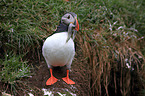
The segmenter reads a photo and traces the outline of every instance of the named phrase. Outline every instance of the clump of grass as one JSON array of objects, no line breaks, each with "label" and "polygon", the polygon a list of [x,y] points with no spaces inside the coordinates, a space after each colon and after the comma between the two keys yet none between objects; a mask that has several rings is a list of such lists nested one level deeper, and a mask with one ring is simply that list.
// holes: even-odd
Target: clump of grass
[{"label": "clump of grass", "polygon": [[[79,36],[80,46],[83,51],[85,58],[88,58],[89,67],[91,72],[90,76],[91,80],[90,82],[90,86],[92,90],[91,93],[93,96],[97,94],[98,95],[102,95],[107,94],[107,96],[111,94],[116,95],[120,94],[124,96],[126,96],[130,94],[138,94],[134,91],[137,86],[138,86],[138,90],[140,90],[144,87],[142,79],[144,78],[142,73],[144,69],[144,58],[143,56],[137,47],[137,40],[135,37],[129,38],[133,35],[131,34],[127,34],[130,36],[125,36],[126,32],[125,34],[120,34],[119,36],[115,35],[110,32],[108,33],[107,34],[105,30],[99,31],[94,31],[93,34],[84,32],[84,36]],[[141,83],[136,84],[134,83],[136,81]]]},{"label": "clump of grass", "polygon": [[[10,54],[6,54],[5,56],[5,60],[0,59],[1,67],[2,67],[0,73],[0,82],[2,82],[9,85],[6,85],[8,86],[10,85],[11,86],[11,90],[12,92],[15,91],[16,87],[18,87],[16,83],[19,83],[17,82],[23,78],[32,76],[31,75],[30,68],[27,63],[29,62],[25,61],[22,61],[22,57],[20,56],[18,56]],[[7,91],[6,89],[5,91]]]},{"label": "clump of grass", "polygon": [[[1,11],[0,18],[1,16],[0,23],[1,28],[0,26],[1,34],[0,32],[1,39],[0,37],[1,45],[1,50],[4,55],[6,51],[13,51],[13,53],[18,54],[23,54],[31,52],[31,57],[35,57],[38,58],[39,56],[38,57],[39,50],[41,43],[40,41],[43,40],[44,35],[46,31],[40,31],[43,29],[39,28],[43,21],[44,20],[45,20],[44,16],[39,13],[40,9],[38,11],[37,8],[35,5],[37,5],[37,2],[27,1],[18,1],[14,0],[10,1],[4,1],[4,0],[0,3],[1,7]],[[41,6],[42,3],[39,3],[38,6]]]},{"label": "clump of grass", "polygon": [[[145,89],[144,80],[144,62],[145,60],[143,54],[141,53],[140,46],[137,44],[140,42],[137,34],[138,30],[133,26],[128,23],[131,21],[128,21],[124,20],[130,17],[124,18],[123,14],[118,11],[120,10],[112,9],[107,5],[112,4],[112,3],[107,4],[104,2],[102,2],[101,6],[98,7],[97,2],[94,6],[88,15],[85,15],[89,18],[84,21],[82,30],[77,39],[77,42],[80,42],[80,49],[82,49],[83,53],[83,54],[88,61],[88,65],[91,72],[90,77],[90,86],[91,92],[89,93],[93,96],[98,95],[98,96],[111,95],[124,95],[122,96],[134,95],[138,94],[138,91],[143,89],[144,87]],[[131,23],[134,19],[135,20],[133,16]],[[137,84],[133,82],[135,82],[140,82]],[[89,26],[86,25],[89,24]]]}]

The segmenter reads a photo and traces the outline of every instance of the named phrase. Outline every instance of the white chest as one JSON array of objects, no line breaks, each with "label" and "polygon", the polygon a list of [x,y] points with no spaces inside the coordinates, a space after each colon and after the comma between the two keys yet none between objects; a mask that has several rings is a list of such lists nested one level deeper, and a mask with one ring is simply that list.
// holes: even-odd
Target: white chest
[{"label": "white chest", "polygon": [[47,63],[48,64],[54,66],[63,66],[70,63],[72,60],[75,54],[75,52],[74,43],[72,39],[70,37],[70,39],[66,44],[66,41],[68,34],[67,32],[63,32],[61,33],[57,33],[47,38],[45,42],[44,43],[42,50],[43,56],[44,56]]}]

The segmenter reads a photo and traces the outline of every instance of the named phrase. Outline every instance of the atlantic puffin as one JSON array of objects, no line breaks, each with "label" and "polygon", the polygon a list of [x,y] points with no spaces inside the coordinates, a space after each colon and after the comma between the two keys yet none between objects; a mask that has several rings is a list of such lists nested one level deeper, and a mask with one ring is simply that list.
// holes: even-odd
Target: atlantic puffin
[{"label": "atlantic puffin", "polygon": [[62,79],[68,84],[75,84],[75,82],[70,79],[69,76],[69,70],[70,70],[73,58],[74,58],[75,52],[74,42],[73,41],[75,37],[77,31],[79,31],[79,24],[77,19],[77,15],[75,13],[71,12],[70,12],[68,13],[67,13],[63,16],[62,17],[59,26],[58,26],[56,31],[50,36],[46,39],[43,45],[42,49],[42,53],[44,57],[51,74],[50,78],[46,81],[46,85],[51,85],[55,83],[58,79],[53,76],[52,67],[63,66],[67,65],[66,66],[67,68],[66,73],[67,71],[67,76],[63,78]]}]

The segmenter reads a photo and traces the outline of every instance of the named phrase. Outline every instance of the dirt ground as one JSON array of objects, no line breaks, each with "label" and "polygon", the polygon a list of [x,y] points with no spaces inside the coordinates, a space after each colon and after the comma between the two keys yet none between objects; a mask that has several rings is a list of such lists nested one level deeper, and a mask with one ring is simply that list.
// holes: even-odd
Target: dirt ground
[{"label": "dirt ground", "polygon": [[[58,79],[60,79],[55,84],[48,86],[46,86],[46,82],[49,77],[50,77],[50,73],[48,68],[47,65],[43,59],[41,62],[34,64],[33,73],[32,77],[25,79],[24,78],[21,86],[21,84],[18,86],[22,88],[18,88],[17,92],[19,93],[18,96],[22,95],[23,96],[25,95],[23,94],[29,93],[29,90],[27,89],[31,89],[31,90],[34,95],[35,96],[43,96],[42,88],[51,89],[49,90],[54,92],[55,95],[58,91],[64,93],[64,89],[67,89],[73,93],[74,93],[78,96],[82,95],[83,96],[89,96],[90,85],[88,66],[83,66],[86,65],[87,65],[86,60],[81,60],[81,55],[79,54],[78,56],[76,53],[76,57],[74,59],[70,73],[70,79],[72,79],[77,84],[73,85],[69,85],[64,82],[61,78],[65,77],[66,75],[66,66],[62,67],[54,67],[53,70],[53,75]],[[0,90],[5,90],[7,87],[7,93],[12,93],[8,90],[10,90],[9,86],[6,86],[6,84],[2,84],[1,82],[0,86]],[[57,96],[56,94],[55,96]]]},{"label": "dirt ground", "polygon": [[81,70],[81,68],[80,67],[76,65],[72,65],[72,68],[70,72],[70,75],[69,75],[72,80],[75,81],[76,84],[74,85],[69,85],[64,82],[61,78],[65,77],[66,75],[66,66],[62,67],[54,67],[53,70],[53,74],[58,80],[59,78],[58,82],[57,82],[54,84],[50,86],[47,86],[46,83],[47,79],[50,77],[50,73],[48,68],[45,62],[42,62],[37,71],[36,70],[36,74],[33,77],[28,79],[30,85],[32,86],[36,85],[35,86],[42,89],[43,88],[50,89],[51,91],[58,92],[58,91],[63,93],[63,89],[67,88],[67,89],[73,93],[75,93],[79,95],[81,95],[81,94],[85,96],[88,94],[86,82],[88,78],[84,78],[84,76],[83,76],[85,72],[82,75],[79,71],[78,73],[78,69]]}]

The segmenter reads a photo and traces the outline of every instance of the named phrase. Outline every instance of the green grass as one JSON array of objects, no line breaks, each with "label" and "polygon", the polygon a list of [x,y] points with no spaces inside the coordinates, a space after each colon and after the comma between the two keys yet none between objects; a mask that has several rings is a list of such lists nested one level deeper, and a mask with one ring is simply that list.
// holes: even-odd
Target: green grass
[{"label": "green grass", "polygon": [[30,70],[29,66],[28,66],[26,61],[22,61],[19,59],[23,59],[19,56],[15,56],[8,54],[10,55],[6,55],[5,57],[5,60],[3,60],[5,61],[1,60],[1,66],[3,67],[0,73],[0,78],[1,76],[0,81],[11,84],[13,84],[17,81],[15,80],[18,80],[23,77],[29,77],[30,75]]},{"label": "green grass", "polygon": [[[134,91],[136,86],[140,86],[140,84],[131,84],[137,81],[141,81],[141,85],[145,86],[141,79],[145,79],[143,69],[144,71],[144,60],[145,52],[144,43],[145,39],[139,39],[145,36],[145,2],[142,0],[123,0],[119,1],[113,0],[88,0],[71,0],[69,3],[64,0],[2,0],[0,3],[0,59],[1,65],[0,63],[1,82],[12,84],[19,80],[24,76],[29,76],[29,63],[24,60],[32,62],[36,60],[40,61],[42,57],[41,53],[41,49],[43,42],[50,34],[54,32],[56,28],[60,21],[61,17],[67,12],[73,12],[78,15],[78,19],[80,26],[80,30],[77,35],[76,40],[80,45],[79,47],[85,53],[77,53],[79,54],[83,54],[84,58],[88,58],[88,63],[90,70],[94,70],[90,73],[91,77],[91,85],[90,95],[96,94],[99,95],[104,91],[106,95],[111,94],[109,88],[113,88],[114,95],[117,90],[121,90],[122,90],[122,93],[119,91],[118,94],[127,95],[132,93],[133,94],[137,94]],[[135,71],[133,73],[131,69],[126,68],[126,63],[129,63]],[[7,56],[6,53],[13,53]],[[136,80],[139,75],[140,79]],[[137,73],[137,77],[133,76]],[[126,86],[122,85],[126,83]],[[17,70],[24,69],[21,71]],[[138,89],[141,91],[141,88]],[[128,59],[128,61],[124,61]],[[126,72],[126,76],[124,72]],[[127,80],[129,77],[129,81]]]},{"label": "green grass", "polygon": [[0,82],[2,82],[6,84],[7,86],[10,85],[11,91],[12,93],[17,94],[16,91],[18,87],[19,89],[19,86],[17,86],[19,82],[22,78],[26,78],[31,76],[30,67],[26,64],[29,62],[25,61],[22,61],[22,56],[18,56],[8,53],[10,54],[6,54],[5,56],[5,60],[0,59],[0,65],[1,63],[0,67],[1,65],[0,74]]}]

